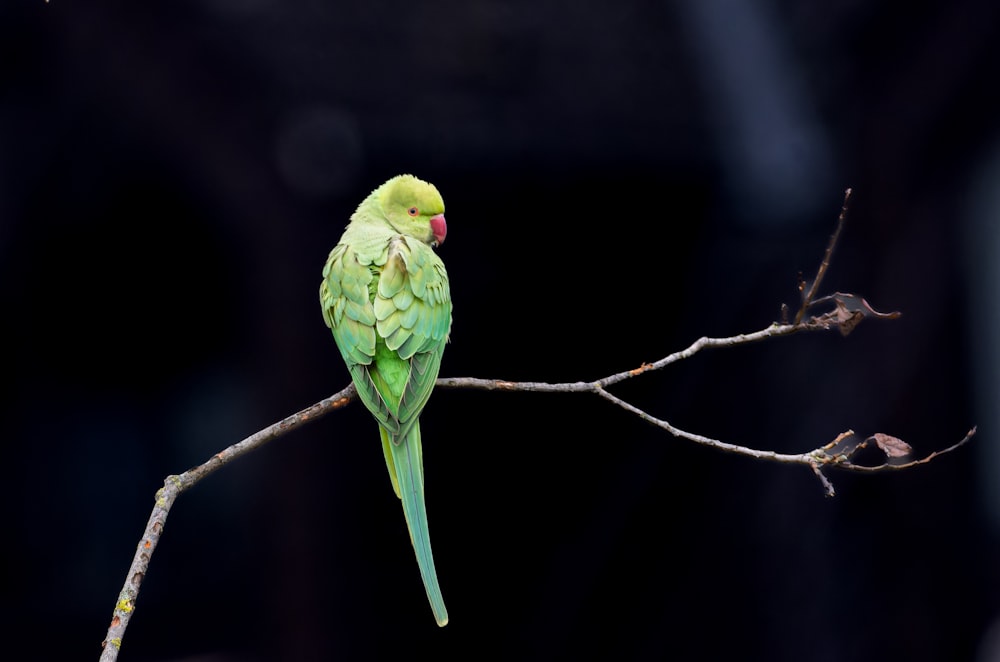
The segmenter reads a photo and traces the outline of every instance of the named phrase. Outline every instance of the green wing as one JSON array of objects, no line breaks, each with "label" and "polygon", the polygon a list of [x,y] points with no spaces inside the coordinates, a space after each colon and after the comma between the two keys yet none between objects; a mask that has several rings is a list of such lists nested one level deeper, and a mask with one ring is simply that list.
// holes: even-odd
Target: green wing
[{"label": "green wing", "polygon": [[371,258],[365,259],[347,244],[338,244],[331,252],[324,267],[320,290],[321,307],[324,319],[331,331],[363,402],[380,423],[386,427],[396,427],[392,420],[392,414],[374,389],[368,371],[375,358],[377,340],[375,327],[376,321],[370,297],[377,283],[375,279],[378,270]]},{"label": "green wing", "polygon": [[418,240],[397,236],[390,241],[381,254],[367,259],[347,245],[338,245],[331,253],[323,272],[320,293],[324,317],[346,362],[362,401],[386,430],[395,444],[400,443],[419,416],[434,386],[451,323],[451,299],[445,267],[430,247]]},{"label": "green wing", "polygon": [[442,262],[427,245],[415,240],[399,237],[390,243],[386,262],[382,270],[373,300],[373,309],[376,320],[376,337],[383,339],[386,350],[376,363],[377,371],[386,378],[386,389],[378,388],[398,423],[396,431],[390,428],[392,443],[399,444],[417,420],[434,386],[451,323],[451,302],[446,271]]}]

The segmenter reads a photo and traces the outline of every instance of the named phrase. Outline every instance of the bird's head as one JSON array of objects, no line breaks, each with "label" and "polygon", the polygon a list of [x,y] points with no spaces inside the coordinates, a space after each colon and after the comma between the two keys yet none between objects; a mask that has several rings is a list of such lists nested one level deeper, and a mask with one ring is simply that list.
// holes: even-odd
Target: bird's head
[{"label": "bird's head", "polygon": [[435,186],[411,175],[400,175],[389,180],[384,186],[380,198],[381,207],[385,217],[393,228],[402,234],[414,237],[434,247],[444,242],[447,232],[447,227],[444,215],[444,201]]}]

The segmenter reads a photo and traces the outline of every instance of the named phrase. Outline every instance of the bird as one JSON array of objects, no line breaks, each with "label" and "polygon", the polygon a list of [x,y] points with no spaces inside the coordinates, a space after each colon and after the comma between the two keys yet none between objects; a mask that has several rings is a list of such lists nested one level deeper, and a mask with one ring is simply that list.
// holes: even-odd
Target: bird
[{"label": "bird", "polygon": [[452,304],[447,270],[434,249],[444,242],[447,232],[443,199],[435,186],[412,175],[402,174],[391,178],[362,200],[324,265],[320,287],[321,311],[348,369],[360,399],[377,421],[385,461],[395,495],[400,499],[419,569],[435,621],[442,627],[448,623],[448,615],[438,581],[428,531],[425,497],[420,416],[435,385],[452,322]]}]

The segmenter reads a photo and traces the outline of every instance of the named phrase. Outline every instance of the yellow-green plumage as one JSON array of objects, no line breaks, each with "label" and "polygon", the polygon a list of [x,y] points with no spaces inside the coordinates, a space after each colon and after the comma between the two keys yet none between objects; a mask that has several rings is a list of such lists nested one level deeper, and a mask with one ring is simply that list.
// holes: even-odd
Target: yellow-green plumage
[{"label": "yellow-green plumage", "polygon": [[362,401],[378,422],[385,460],[395,494],[400,498],[426,591],[437,623],[443,627],[449,620],[438,583],[427,528],[419,416],[434,386],[451,323],[451,302],[446,269],[432,247],[445,239],[444,200],[434,186],[409,174],[392,178],[369,195],[352,216],[347,229],[328,257],[319,290],[324,320],[331,330]]}]

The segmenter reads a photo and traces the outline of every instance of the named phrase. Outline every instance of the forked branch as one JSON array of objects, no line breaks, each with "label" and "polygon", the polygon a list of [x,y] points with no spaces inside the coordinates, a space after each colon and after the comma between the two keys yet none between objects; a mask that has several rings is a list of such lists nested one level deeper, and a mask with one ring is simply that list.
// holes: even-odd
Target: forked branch
[{"label": "forked branch", "polygon": [[[966,444],[977,431],[973,426],[959,442],[919,459],[904,461],[912,453],[909,445],[893,436],[878,432],[860,440],[850,429],[831,441],[803,453],[787,454],[741,446],[683,430],[614,395],[608,389],[616,384],[691,357],[704,349],[739,346],[801,332],[836,330],[846,336],[865,319],[897,319],[899,312],[879,313],[863,298],[855,294],[836,293],[817,298],[818,288],[826,273],[845,221],[851,190],[847,189],[838,222],[815,277],[810,284],[799,283],[802,302],[792,322],[776,322],[758,331],[725,338],[702,337],[685,349],[670,354],[654,362],[594,380],[562,383],[522,382],[475,378],[442,378],[437,380],[437,387],[528,392],[592,393],[677,437],[724,451],[773,462],[806,466],[817,476],[828,496],[834,496],[834,487],[822,471],[828,469],[870,473],[908,469],[929,462]],[[112,620],[103,644],[101,662],[115,662],[152,555],[158,543],[171,508],[179,495],[224,465],[309,422],[347,405],[358,396],[351,385],[333,395],[255,433],[212,456],[205,462],[181,474],[168,476],[155,497],[155,503],[114,608]],[[854,463],[855,454],[873,443],[887,456],[883,464],[873,466]],[[782,320],[788,320],[788,309],[783,307]]]}]

